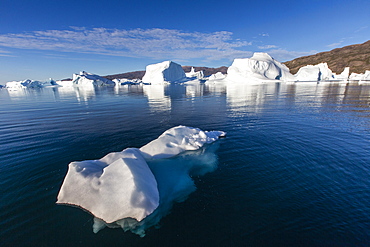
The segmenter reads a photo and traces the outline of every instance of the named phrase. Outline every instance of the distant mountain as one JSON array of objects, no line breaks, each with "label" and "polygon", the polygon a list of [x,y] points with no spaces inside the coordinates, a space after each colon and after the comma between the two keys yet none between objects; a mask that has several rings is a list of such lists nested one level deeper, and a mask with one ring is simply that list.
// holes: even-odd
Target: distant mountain
[{"label": "distant mountain", "polygon": [[[127,79],[142,79],[145,73],[145,71],[133,71],[135,72],[130,72],[118,74],[103,76],[105,78],[109,79],[109,80],[126,78]],[[195,71],[198,71],[203,70],[204,76],[209,76],[218,72],[223,72],[221,73],[226,74],[227,72],[227,67],[223,66],[218,68],[200,67],[194,67]],[[182,66],[185,72],[190,72],[192,67],[193,66]]]},{"label": "distant mountain", "polygon": [[370,70],[370,40],[362,44],[351,45],[341,48],[334,49],[327,52],[323,52],[313,55],[301,57],[284,63],[290,70],[291,73],[294,74],[298,71],[300,67],[307,65],[315,65],[321,63],[326,62],[331,70],[337,74],[342,72],[345,67],[350,67],[350,73],[363,73],[367,70]]}]

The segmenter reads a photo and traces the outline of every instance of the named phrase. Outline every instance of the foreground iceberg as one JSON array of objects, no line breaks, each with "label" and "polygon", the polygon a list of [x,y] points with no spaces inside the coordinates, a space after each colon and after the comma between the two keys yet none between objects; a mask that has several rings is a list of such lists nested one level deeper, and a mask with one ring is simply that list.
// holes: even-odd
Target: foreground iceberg
[{"label": "foreground iceberg", "polygon": [[186,75],[182,67],[178,64],[171,61],[165,61],[160,63],[148,65],[146,68],[146,70],[145,74],[142,79],[143,83],[158,84],[169,83],[174,82],[178,82],[183,80],[186,79]]},{"label": "foreground iceberg", "polygon": [[98,75],[93,74],[83,71],[82,71],[78,74],[73,74],[72,82],[74,86],[114,86],[115,84],[113,81],[109,80]]},{"label": "foreground iceberg", "polygon": [[68,171],[58,195],[57,204],[66,204],[81,207],[95,216],[93,229],[95,233],[106,226],[113,227],[120,227],[143,236],[147,228],[157,224],[164,215],[168,214],[173,203],[185,200],[188,195],[196,189],[191,177],[193,175],[201,175],[214,169],[217,160],[212,147],[204,144],[211,144],[226,133],[219,131],[203,131],[199,129],[183,126],[177,126],[166,131],[159,137],[141,148],[129,148],[117,153],[110,153],[101,159],[70,163]]},{"label": "foreground iceberg", "polygon": [[289,71],[288,67],[275,60],[269,55],[266,53],[254,53],[254,55],[250,58],[234,59],[232,65],[228,68],[227,73],[227,80],[237,82],[260,81],[278,80],[285,81],[289,81],[294,80],[293,75]]}]

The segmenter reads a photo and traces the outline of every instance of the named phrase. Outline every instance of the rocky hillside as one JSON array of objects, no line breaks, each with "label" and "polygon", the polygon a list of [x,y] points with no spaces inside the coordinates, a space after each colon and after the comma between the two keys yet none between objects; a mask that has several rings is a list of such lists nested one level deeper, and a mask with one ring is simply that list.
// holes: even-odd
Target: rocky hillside
[{"label": "rocky hillside", "polygon": [[[145,73],[145,71],[136,71],[132,72],[129,72],[120,74],[110,75],[105,76],[103,77],[111,80],[116,79],[120,79],[124,78],[129,79],[142,79]],[[194,67],[195,71],[198,71],[203,70],[204,76],[209,76],[218,72],[223,72],[221,73],[226,74],[227,72],[227,67],[223,66],[218,68],[198,67]],[[190,72],[192,67],[193,66],[182,66],[185,72]]]},{"label": "rocky hillside", "polygon": [[367,70],[370,70],[370,40],[362,44],[351,45],[341,48],[334,49],[327,52],[323,52],[313,55],[298,58],[284,63],[289,68],[291,73],[294,74],[298,71],[299,68],[308,65],[315,65],[324,62],[326,62],[331,70],[337,74],[342,72],[345,67],[350,67],[350,73],[354,72],[357,73],[363,73]]}]

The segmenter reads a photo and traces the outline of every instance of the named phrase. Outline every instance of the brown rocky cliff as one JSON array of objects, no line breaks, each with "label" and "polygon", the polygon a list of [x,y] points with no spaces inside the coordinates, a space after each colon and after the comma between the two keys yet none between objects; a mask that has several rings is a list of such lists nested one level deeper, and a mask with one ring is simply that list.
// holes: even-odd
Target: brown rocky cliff
[{"label": "brown rocky cliff", "polygon": [[294,74],[302,67],[306,65],[315,65],[321,63],[327,63],[329,68],[334,72],[338,74],[342,72],[345,67],[350,67],[350,73],[364,73],[366,70],[370,70],[370,40],[362,44],[351,45],[341,48],[337,48],[327,52],[323,52],[313,55],[298,58],[284,63],[290,70],[291,73]]}]

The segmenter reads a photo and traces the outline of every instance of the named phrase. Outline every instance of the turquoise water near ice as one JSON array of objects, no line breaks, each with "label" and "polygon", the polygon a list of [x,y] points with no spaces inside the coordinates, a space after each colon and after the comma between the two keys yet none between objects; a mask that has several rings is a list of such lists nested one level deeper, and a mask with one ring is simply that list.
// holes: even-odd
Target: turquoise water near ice
[{"label": "turquoise water near ice", "polygon": [[[2,246],[245,246],[368,246],[370,242],[370,85],[346,84],[273,84],[256,85],[213,85],[123,86],[119,88],[59,88],[27,89],[14,91],[0,90],[0,240]],[[197,189],[183,202],[175,204],[169,214],[160,220],[160,224],[147,230],[144,238],[120,229],[104,229],[95,235],[92,231],[93,218],[90,214],[78,208],[56,205],[56,198],[70,162],[91,159],[98,159],[111,152],[120,151],[128,147],[140,147],[157,137],[166,130],[177,125],[185,125],[208,130],[221,130],[227,132],[227,137],[218,141],[219,146],[216,152],[218,166],[213,172],[193,178]]]}]

